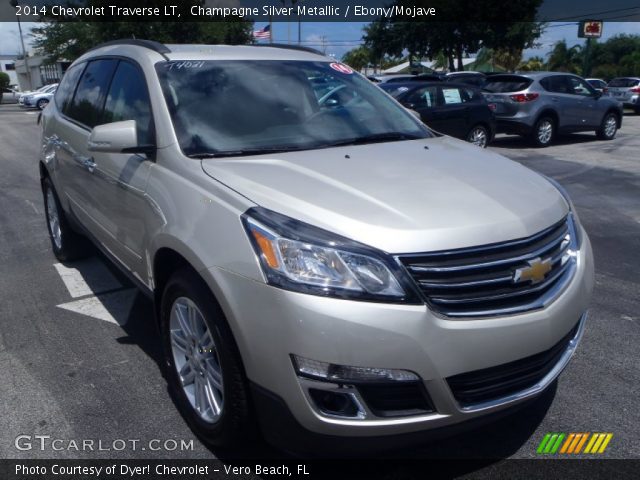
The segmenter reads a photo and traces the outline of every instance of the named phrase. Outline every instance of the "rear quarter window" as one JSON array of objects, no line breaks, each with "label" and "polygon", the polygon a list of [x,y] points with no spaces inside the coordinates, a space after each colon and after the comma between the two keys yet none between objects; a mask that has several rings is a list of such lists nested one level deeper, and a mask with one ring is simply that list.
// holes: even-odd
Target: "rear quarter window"
[{"label": "rear quarter window", "polygon": [[512,75],[514,76],[494,76],[489,78],[483,88],[486,91],[494,93],[509,93],[524,90],[530,86],[532,82],[532,80],[526,77]]}]

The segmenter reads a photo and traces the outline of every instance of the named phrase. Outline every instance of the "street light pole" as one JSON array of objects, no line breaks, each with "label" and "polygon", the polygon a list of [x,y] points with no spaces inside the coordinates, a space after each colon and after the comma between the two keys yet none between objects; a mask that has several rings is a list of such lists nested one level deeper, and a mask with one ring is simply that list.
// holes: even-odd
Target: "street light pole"
[{"label": "street light pole", "polygon": [[[28,58],[27,53],[25,47],[21,25],[20,18],[17,14],[16,16],[17,20],[19,29],[19,33],[22,50],[28,82],[28,90],[32,90],[33,88],[31,73],[28,63]],[[18,5],[18,0],[10,0],[10,5],[16,8]]]}]

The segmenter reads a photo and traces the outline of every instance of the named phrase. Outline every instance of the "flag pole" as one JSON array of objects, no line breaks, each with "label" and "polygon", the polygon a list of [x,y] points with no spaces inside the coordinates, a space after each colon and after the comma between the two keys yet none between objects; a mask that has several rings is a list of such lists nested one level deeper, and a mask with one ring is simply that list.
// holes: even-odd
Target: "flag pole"
[{"label": "flag pole", "polygon": [[272,16],[270,13],[269,18],[269,43],[273,43],[273,35],[272,20]]}]

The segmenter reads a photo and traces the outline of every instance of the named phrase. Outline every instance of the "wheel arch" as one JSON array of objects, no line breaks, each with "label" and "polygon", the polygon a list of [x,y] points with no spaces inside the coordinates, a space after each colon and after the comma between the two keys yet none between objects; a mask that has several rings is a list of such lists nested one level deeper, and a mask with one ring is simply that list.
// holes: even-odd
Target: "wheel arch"
[{"label": "wheel arch", "polygon": [[545,108],[538,114],[534,123],[534,127],[543,117],[551,117],[554,123],[554,133],[556,133],[560,127],[559,122],[559,117],[558,113],[554,110],[550,108]]}]

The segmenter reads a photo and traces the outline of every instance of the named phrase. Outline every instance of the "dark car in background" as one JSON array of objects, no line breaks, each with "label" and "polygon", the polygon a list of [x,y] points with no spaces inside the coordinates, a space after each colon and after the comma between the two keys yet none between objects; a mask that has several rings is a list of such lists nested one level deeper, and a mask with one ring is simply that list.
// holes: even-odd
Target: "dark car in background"
[{"label": "dark car in background", "polygon": [[495,131],[495,120],[491,107],[484,98],[480,90],[469,85],[445,82],[427,82],[423,83],[408,82],[404,83],[387,83],[379,86],[390,94],[406,107],[419,113],[421,120],[431,128],[441,133],[465,140],[485,148],[493,138]]},{"label": "dark car in background", "polygon": [[611,80],[608,85],[609,93],[610,96],[620,102],[626,107],[633,108],[636,114],[640,114],[640,77],[619,77]]},{"label": "dark car in background", "polygon": [[619,102],[597,91],[584,79],[576,75],[558,72],[527,72],[520,74],[502,74],[488,77],[483,92],[488,102],[495,104],[495,111],[498,133],[509,133],[527,136],[535,146],[544,147],[549,146],[558,134],[583,131],[595,131],[599,139],[612,140],[622,123],[622,108]]}]

